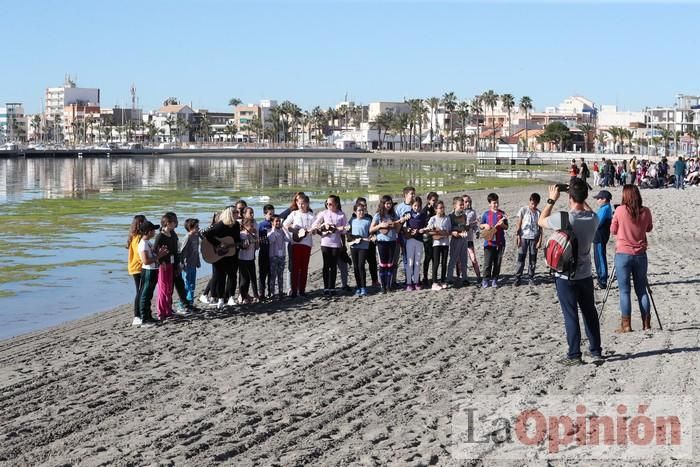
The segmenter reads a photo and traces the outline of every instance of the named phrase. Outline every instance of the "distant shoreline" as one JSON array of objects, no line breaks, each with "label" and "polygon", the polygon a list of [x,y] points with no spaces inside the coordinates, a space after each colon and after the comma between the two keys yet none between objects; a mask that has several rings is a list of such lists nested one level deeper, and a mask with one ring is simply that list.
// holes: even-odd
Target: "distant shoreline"
[{"label": "distant shoreline", "polygon": [[538,153],[532,161],[529,157],[517,156],[512,159],[504,155],[495,153],[469,153],[454,151],[376,151],[360,149],[348,150],[332,149],[286,149],[258,148],[233,149],[227,148],[207,148],[205,149],[141,149],[137,150],[119,149],[113,151],[69,149],[63,150],[22,150],[0,151],[0,159],[31,158],[151,158],[191,158],[196,157],[219,158],[275,158],[284,155],[291,157],[322,159],[373,159],[396,160],[400,159],[423,160],[472,160],[476,162],[493,163],[500,165],[541,165],[569,163],[571,159],[587,158],[588,160],[607,159],[622,160],[632,156],[623,154],[574,153]]}]

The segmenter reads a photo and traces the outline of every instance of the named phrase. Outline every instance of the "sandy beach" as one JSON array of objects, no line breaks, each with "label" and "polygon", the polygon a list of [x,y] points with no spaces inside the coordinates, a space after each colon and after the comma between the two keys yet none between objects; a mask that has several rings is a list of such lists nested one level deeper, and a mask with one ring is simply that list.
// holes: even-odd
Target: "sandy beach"
[{"label": "sandy beach", "polygon": [[[511,231],[502,268],[504,286],[498,289],[452,288],[442,291],[397,292],[358,299],[349,296],[326,299],[320,295],[320,253],[313,253],[310,300],[288,300],[217,311],[210,309],[154,329],[131,328],[131,305],[38,332],[0,342],[0,463],[7,465],[212,465],[463,465],[502,465],[497,447],[478,461],[457,459],[451,419],[454,398],[489,394],[504,403],[541,396],[591,394],[603,398],[638,395],[697,396],[699,356],[698,281],[700,266],[694,259],[700,216],[691,214],[700,201],[700,188],[641,191],[645,203],[654,213],[654,230],[649,237],[649,279],[664,328],[661,332],[654,317],[652,332],[642,332],[637,303],[633,297],[633,333],[620,335],[612,332],[619,323],[619,295],[615,286],[606,305],[602,331],[605,364],[568,368],[556,363],[566,352],[563,321],[553,285],[511,287],[516,250]],[[566,465],[693,465],[695,460],[654,455],[631,464],[621,460],[592,460],[568,448]],[[547,199],[544,185],[501,190],[501,206],[512,218],[534,190]],[[537,457],[516,461],[513,465],[547,465],[546,452]],[[478,213],[486,207],[486,191],[471,192]],[[545,264],[540,254],[537,276],[546,279]],[[612,262],[615,242],[611,240],[607,256]],[[614,188],[614,202],[619,202],[620,188]],[[477,249],[482,265],[484,251]]]}]

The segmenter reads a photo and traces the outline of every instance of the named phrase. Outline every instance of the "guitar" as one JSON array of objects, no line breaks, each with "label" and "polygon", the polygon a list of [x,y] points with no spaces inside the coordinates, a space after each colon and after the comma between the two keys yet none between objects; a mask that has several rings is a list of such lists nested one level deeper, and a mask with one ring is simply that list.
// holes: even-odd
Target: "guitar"
[{"label": "guitar", "polygon": [[395,221],[390,221],[386,222],[389,226],[385,228],[379,228],[379,232],[383,234],[384,235],[388,235],[391,230],[394,230],[397,224],[402,224],[409,220],[411,218],[410,213],[407,213]]},{"label": "guitar", "polygon": [[347,232],[346,237],[346,245],[349,246],[353,246],[365,241],[369,242],[372,238],[368,237],[357,236]]},{"label": "guitar", "polygon": [[348,231],[350,227],[349,225],[339,227],[333,224],[327,224],[325,223],[316,229],[316,232],[322,236],[327,236],[338,232],[342,233]]},{"label": "guitar", "polygon": [[291,227],[287,230],[292,233],[292,238],[293,242],[298,243],[302,241],[310,232],[306,228],[296,226],[298,227]]},{"label": "guitar", "polygon": [[228,237],[216,238],[222,244],[217,248],[205,237],[202,238],[200,244],[200,252],[205,262],[212,264],[225,257],[235,256],[238,246],[232,237],[227,236]]}]

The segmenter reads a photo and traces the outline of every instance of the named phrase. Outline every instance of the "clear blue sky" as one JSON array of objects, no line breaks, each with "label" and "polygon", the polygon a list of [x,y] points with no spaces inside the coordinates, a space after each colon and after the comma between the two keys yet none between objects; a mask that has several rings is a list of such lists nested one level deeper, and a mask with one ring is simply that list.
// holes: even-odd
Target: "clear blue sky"
[{"label": "clear blue sky", "polygon": [[586,4],[566,2],[412,2],[392,1],[260,2],[122,0],[118,1],[54,0],[25,0],[0,2],[3,42],[0,102],[24,102],[27,112],[38,112],[45,87],[60,85],[66,72],[77,76],[79,86],[101,88],[103,107],[129,103],[129,87],[134,81],[142,108],[156,109],[167,96],[174,96],[197,107],[223,111],[232,96],[251,103],[263,98],[293,101],[306,110],[317,104],[325,108],[342,100],[346,92],[357,103],[439,95],[452,90],[461,98],[468,98],[488,89],[517,96],[530,95],[537,109],[556,104],[571,94],[583,94],[598,104],[617,104],[624,109],[639,109],[647,105],[672,105],[677,92],[700,94],[700,62],[693,40],[700,25],[700,6],[689,3],[660,4],[627,2]]}]

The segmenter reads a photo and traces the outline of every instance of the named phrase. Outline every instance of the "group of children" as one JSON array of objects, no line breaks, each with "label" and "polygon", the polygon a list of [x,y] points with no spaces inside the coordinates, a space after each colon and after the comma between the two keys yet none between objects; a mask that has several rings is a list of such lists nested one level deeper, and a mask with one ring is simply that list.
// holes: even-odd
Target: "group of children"
[{"label": "group of children", "polygon": [[[188,314],[194,307],[197,270],[200,266],[200,240],[204,239],[212,244],[221,258],[212,263],[213,275],[199,299],[201,303],[222,308],[227,305],[244,304],[275,298],[306,296],[306,286],[314,234],[320,236],[322,261],[323,294],[328,296],[337,294],[336,283],[339,274],[343,291],[349,292],[349,265],[353,269],[355,281],[354,295],[360,297],[368,295],[367,271],[373,285],[385,293],[397,286],[398,268],[403,267],[406,291],[420,290],[427,287],[437,290],[468,284],[467,271],[470,265],[481,288],[498,287],[502,260],[505,249],[508,217],[500,207],[497,193],[487,194],[489,208],[480,216],[474,211],[470,195],[453,197],[450,210],[435,192],[428,193],[424,202],[412,186],[403,189],[403,202],[395,203],[389,195],[382,196],[375,214],[370,214],[366,198],[358,198],[349,217],[343,212],[340,197],[328,196],[323,211],[313,214],[308,196],[301,192],[295,194],[290,206],[278,215],[271,204],[263,206],[264,219],[257,224],[253,209],[242,200],[214,215],[210,228],[200,230],[198,219],[187,219],[185,223],[186,237],[180,244],[176,231],[178,218],[171,211],[162,215],[159,228],[140,215],[134,217],[127,244],[129,252],[129,272],[134,278],[136,288],[133,325],[149,326],[174,316]],[[540,196],[533,192],[528,204],[518,211],[514,237],[518,250],[514,285],[521,285],[525,263],[528,259],[528,283],[534,286],[537,255],[543,242],[541,229],[538,225]],[[483,240],[484,266],[482,275],[474,244],[480,236]],[[151,317],[151,302],[157,285],[157,321]],[[595,256],[604,262],[604,246]],[[173,292],[177,292],[180,301],[173,307]],[[225,244],[224,238],[233,238],[233,245]]]}]

